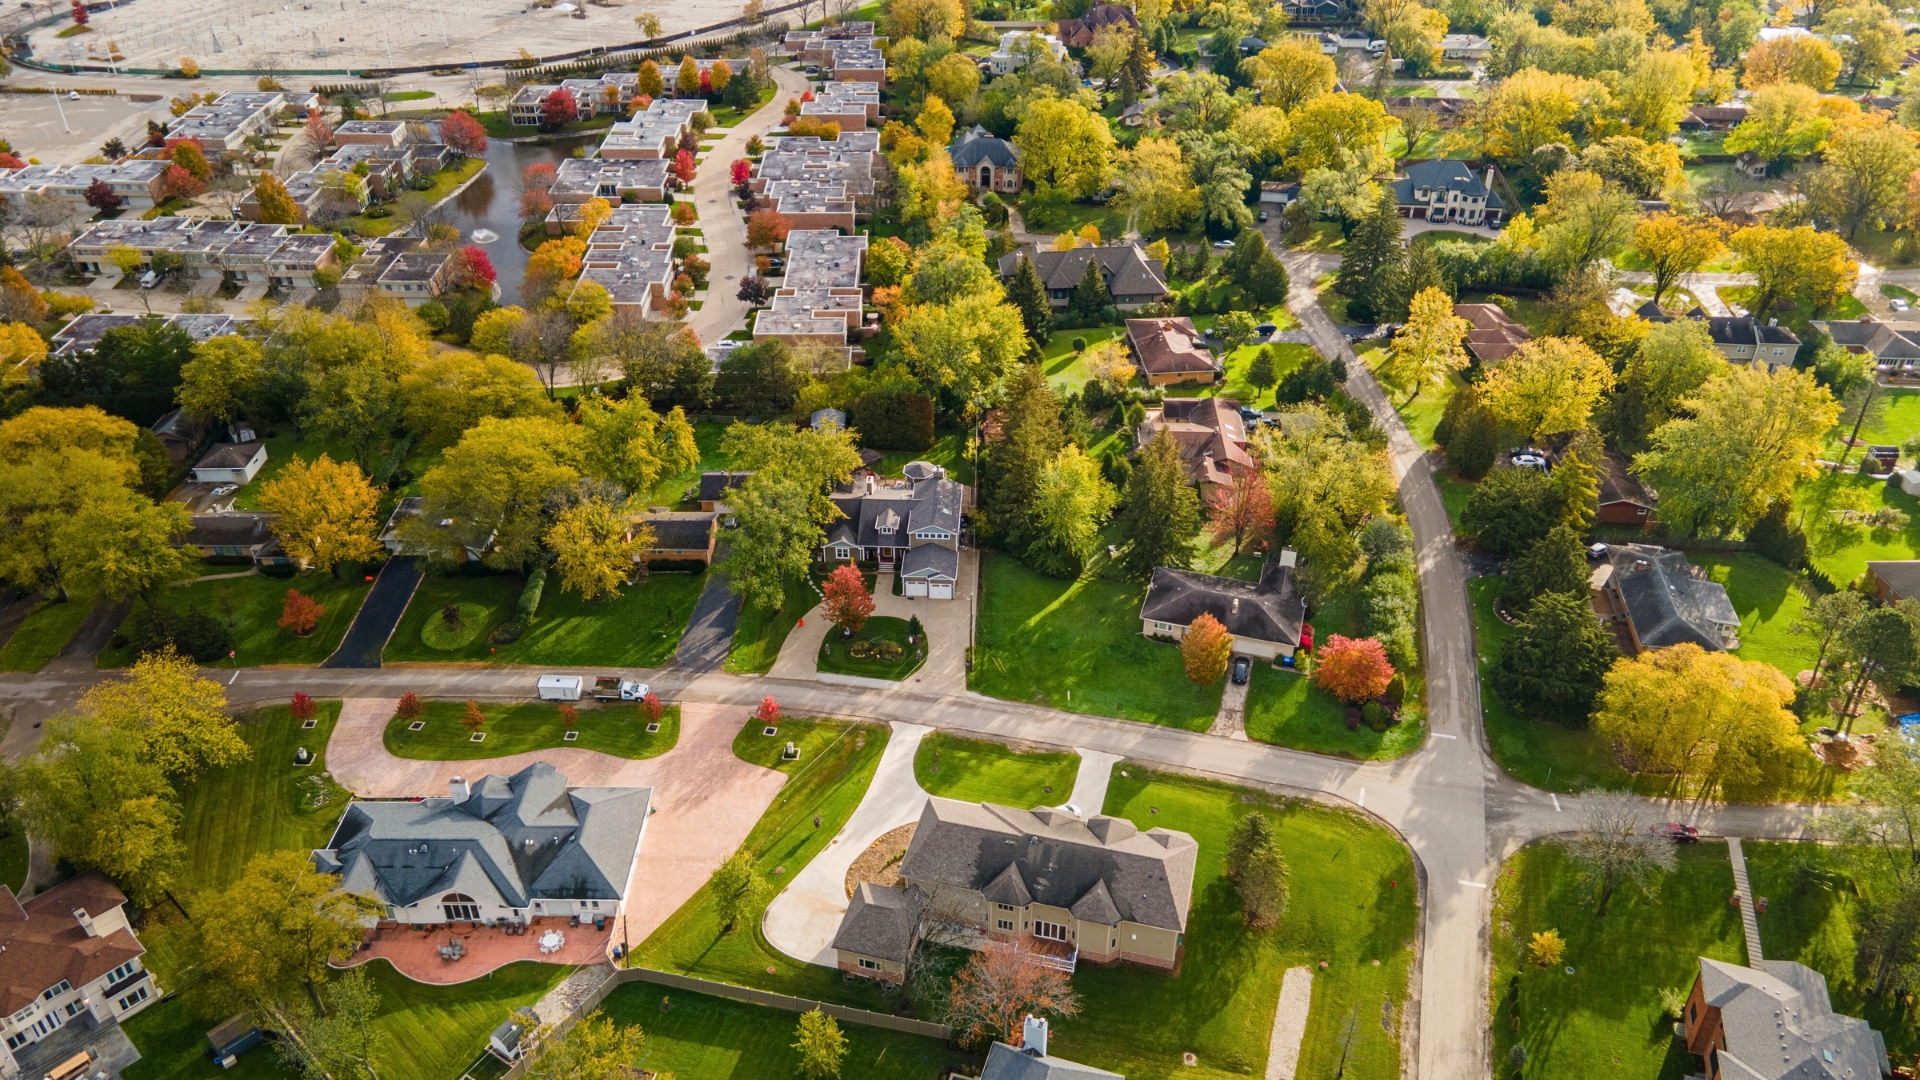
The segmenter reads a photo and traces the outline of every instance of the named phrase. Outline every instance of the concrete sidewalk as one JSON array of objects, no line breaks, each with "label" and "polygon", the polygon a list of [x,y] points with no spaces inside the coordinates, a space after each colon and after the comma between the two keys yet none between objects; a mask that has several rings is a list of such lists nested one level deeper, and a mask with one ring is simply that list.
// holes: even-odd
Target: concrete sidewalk
[{"label": "concrete sidewalk", "polygon": [[1092,817],[1102,813],[1111,776],[1115,765],[1124,759],[1122,755],[1076,746],[1074,751],[1081,757],[1074,784],[1068,802],[1078,809],[1082,817]]}]

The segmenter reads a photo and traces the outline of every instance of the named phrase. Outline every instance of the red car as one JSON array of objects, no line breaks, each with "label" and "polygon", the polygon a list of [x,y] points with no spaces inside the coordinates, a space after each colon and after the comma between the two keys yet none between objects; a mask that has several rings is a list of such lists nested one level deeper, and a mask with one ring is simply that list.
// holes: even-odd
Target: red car
[{"label": "red car", "polygon": [[1676,844],[1687,843],[1696,843],[1700,840],[1698,828],[1680,823],[1668,822],[1651,825],[1649,830],[1653,835],[1665,838]]}]

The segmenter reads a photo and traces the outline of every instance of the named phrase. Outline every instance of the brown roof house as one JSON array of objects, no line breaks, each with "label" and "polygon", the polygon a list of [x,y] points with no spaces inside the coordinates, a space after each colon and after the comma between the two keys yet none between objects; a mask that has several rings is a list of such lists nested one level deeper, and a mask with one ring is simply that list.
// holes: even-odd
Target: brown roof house
[{"label": "brown roof house", "polygon": [[1096,260],[1117,309],[1126,310],[1164,301],[1169,295],[1162,262],[1148,257],[1137,244],[1079,247],[1069,251],[1019,251],[1003,256],[997,265],[1002,280],[1010,280],[1018,270],[1020,258],[1030,258],[1047,292],[1051,306],[1057,309],[1065,308],[1085,275],[1089,259]]},{"label": "brown roof house", "polygon": [[1496,363],[1512,355],[1523,344],[1533,338],[1531,331],[1508,316],[1502,308],[1496,304],[1470,303],[1453,305],[1453,315],[1469,322],[1470,328],[1466,345],[1476,362],[1484,364]]},{"label": "brown roof house", "polygon": [[0,1051],[0,1076],[37,1078],[50,1073],[85,1051],[121,1069],[139,1058],[131,1043],[118,1030],[119,1021],[159,999],[162,993],[142,964],[143,949],[123,910],[128,899],[101,872],[90,871],[22,901],[5,885],[0,885],[0,1031],[5,1035],[5,1049]]},{"label": "brown roof house", "polygon": [[1181,639],[1192,622],[1203,613],[1212,615],[1233,635],[1233,652],[1270,660],[1293,656],[1300,642],[1306,606],[1294,583],[1296,553],[1290,548],[1269,555],[1257,583],[1164,567],[1155,568],[1139,614],[1147,637]]},{"label": "brown roof house", "polygon": [[1606,468],[1599,478],[1598,507],[1595,518],[1597,523],[1621,525],[1645,525],[1655,509],[1653,493],[1630,471],[1627,457],[1617,452],[1609,451],[1606,456]]},{"label": "brown roof house", "polygon": [[1834,1012],[1824,976],[1804,965],[1792,961],[1761,960],[1752,968],[1702,957],[1681,1025],[1688,1051],[1703,1060],[1705,1080],[1868,1080],[1893,1074],[1883,1037],[1864,1020]]},{"label": "brown roof house", "polygon": [[749,471],[730,472],[726,471],[708,471],[701,474],[699,482],[698,500],[703,511],[729,512],[725,502],[729,491],[742,487],[753,473]]},{"label": "brown roof house", "polygon": [[1145,380],[1151,387],[1186,383],[1212,383],[1223,373],[1223,364],[1203,341],[1189,317],[1162,317],[1150,319],[1126,319],[1127,339],[1137,357]]},{"label": "brown roof house", "polygon": [[841,970],[893,982],[899,980],[930,912],[942,925],[959,929],[946,939],[973,949],[995,944],[1025,949],[1041,962],[1071,973],[1080,959],[1101,963],[1127,961],[1164,969],[1177,969],[1183,950],[1199,844],[1190,835],[1158,827],[1142,833],[1130,820],[1099,815],[1085,817],[1069,808],[1037,807],[1031,810],[929,797],[899,868],[900,887],[884,888],[867,883],[857,890],[832,944]]},{"label": "brown roof house", "polygon": [[1205,397],[1201,398],[1168,398],[1157,408],[1147,410],[1136,432],[1136,448],[1143,448],[1163,429],[1178,447],[1187,476],[1197,484],[1231,485],[1235,470],[1255,468],[1255,463],[1248,451],[1247,435],[1237,399]]},{"label": "brown roof house", "polygon": [[1059,21],[1056,30],[1058,38],[1069,48],[1084,48],[1091,45],[1099,30],[1112,26],[1124,26],[1137,31],[1139,27],[1138,18],[1130,8],[1112,4],[1101,4],[1094,7],[1081,17]]}]

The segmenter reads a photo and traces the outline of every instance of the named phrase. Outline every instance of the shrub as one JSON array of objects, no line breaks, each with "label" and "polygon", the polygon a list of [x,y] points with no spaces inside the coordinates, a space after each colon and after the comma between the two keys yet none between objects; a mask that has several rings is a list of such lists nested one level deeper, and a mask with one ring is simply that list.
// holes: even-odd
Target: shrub
[{"label": "shrub", "polygon": [[1076,336],[1071,340],[1071,346],[1074,352],[1079,353],[1084,353],[1089,345],[1084,337]]},{"label": "shrub", "polygon": [[1406,694],[1406,680],[1404,674],[1396,672],[1383,694],[1383,698],[1388,705],[1397,710],[1404,703]]},{"label": "shrub", "polygon": [[547,564],[541,563],[531,572],[516,604],[513,617],[494,630],[491,638],[495,644],[513,644],[524,634],[538,608],[547,572]]},{"label": "shrub", "polygon": [[196,607],[182,612],[165,608],[147,607],[136,622],[132,641],[138,653],[158,652],[171,644],[178,651],[203,664],[226,658],[233,649],[231,633],[221,620]]},{"label": "shrub", "polygon": [[1529,946],[1529,954],[1536,963],[1544,967],[1559,963],[1564,956],[1565,942],[1555,928],[1532,934]]},{"label": "shrub", "polygon": [[571,703],[563,702],[558,707],[558,714],[562,724],[568,730],[573,729],[579,720],[579,709]]},{"label": "shrub", "polygon": [[1351,639],[1333,633],[1319,649],[1313,679],[1315,684],[1336,698],[1349,704],[1370,700],[1382,693],[1395,673],[1380,642],[1373,639]]},{"label": "shrub", "polygon": [[406,720],[415,720],[424,714],[426,708],[414,692],[409,691],[402,696],[396,708],[395,717]]},{"label": "shrub", "polygon": [[770,695],[764,698],[754,715],[756,719],[766,723],[775,723],[780,719],[781,713],[780,707],[774,697]]},{"label": "shrub", "polygon": [[326,612],[326,608],[296,589],[289,589],[284,598],[282,614],[277,621],[278,625],[301,637],[309,636],[317,625],[317,621]]},{"label": "shrub", "polygon": [[468,699],[461,721],[462,725],[470,731],[476,732],[485,724],[485,714],[474,699]]},{"label": "shrub", "polygon": [[1367,727],[1376,732],[1384,732],[1390,724],[1390,716],[1384,707],[1377,701],[1370,701],[1361,706],[1362,721]]},{"label": "shrub", "polygon": [[649,722],[658,722],[663,714],[663,706],[657,694],[650,692],[642,698],[641,707]]}]

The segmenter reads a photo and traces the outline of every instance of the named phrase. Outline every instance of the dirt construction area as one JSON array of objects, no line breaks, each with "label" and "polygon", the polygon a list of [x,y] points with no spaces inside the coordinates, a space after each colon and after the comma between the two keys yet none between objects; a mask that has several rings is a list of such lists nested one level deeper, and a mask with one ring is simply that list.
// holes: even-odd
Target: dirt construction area
[{"label": "dirt construction area", "polygon": [[203,69],[269,72],[339,70],[496,61],[516,57],[522,49],[539,56],[631,43],[641,38],[633,18],[644,13],[657,14],[665,34],[707,25],[741,14],[740,0],[562,0],[544,9],[524,0],[290,0],[125,0],[110,10],[93,13],[88,32],[63,38],[57,35],[73,27],[66,19],[36,30],[29,36],[35,57],[51,62],[105,63],[110,43],[117,44],[129,68],[176,68],[182,57],[193,57]]}]

